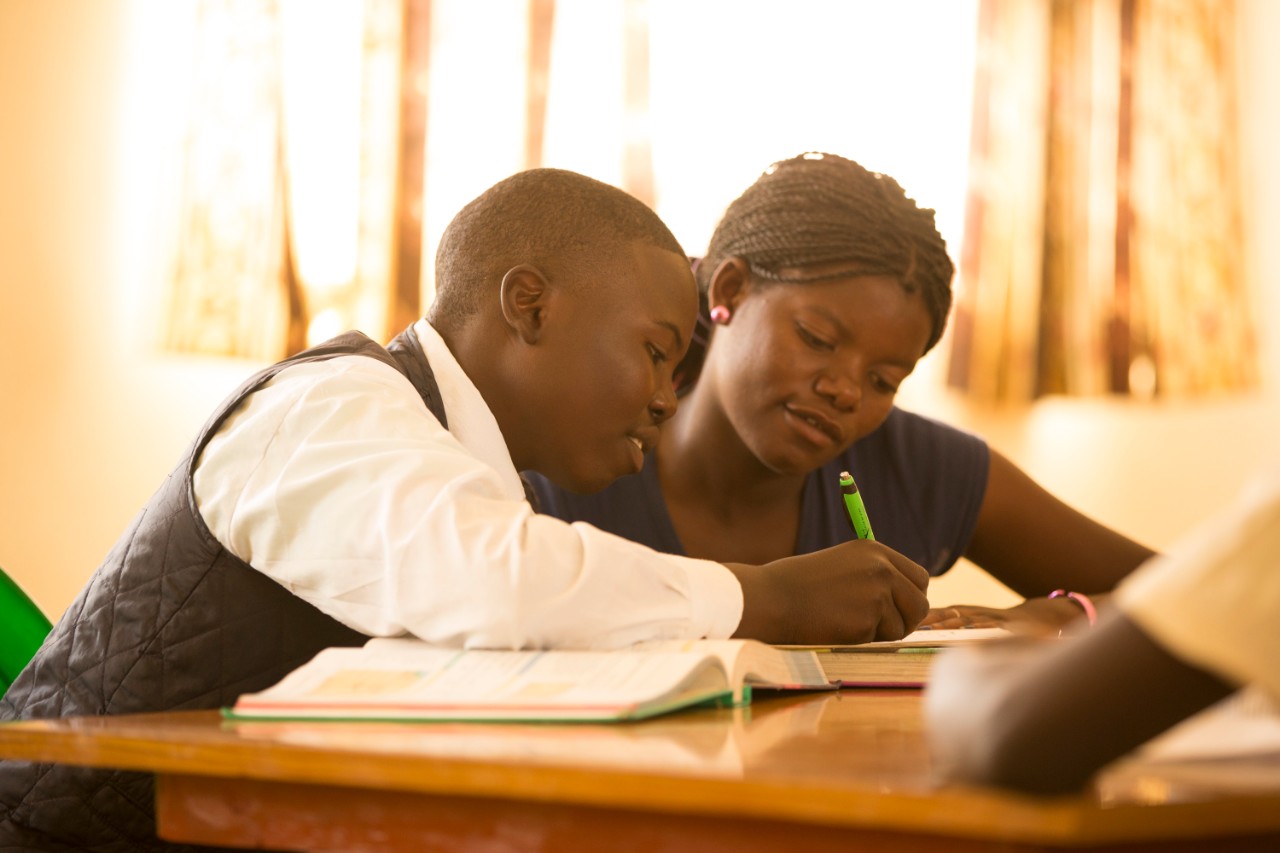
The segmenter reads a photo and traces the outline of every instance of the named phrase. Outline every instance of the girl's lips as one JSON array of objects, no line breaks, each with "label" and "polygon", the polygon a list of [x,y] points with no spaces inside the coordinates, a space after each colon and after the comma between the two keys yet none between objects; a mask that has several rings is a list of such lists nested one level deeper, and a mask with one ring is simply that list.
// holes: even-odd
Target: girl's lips
[{"label": "girl's lips", "polygon": [[795,426],[815,443],[820,444],[830,443],[839,445],[843,439],[843,431],[835,421],[819,411],[805,407],[788,405],[783,408]]}]

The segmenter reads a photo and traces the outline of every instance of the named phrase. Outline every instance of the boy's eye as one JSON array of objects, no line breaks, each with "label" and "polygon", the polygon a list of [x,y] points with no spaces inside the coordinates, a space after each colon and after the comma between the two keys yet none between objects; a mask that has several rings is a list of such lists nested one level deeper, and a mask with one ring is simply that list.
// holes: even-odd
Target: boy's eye
[{"label": "boy's eye", "polygon": [[807,345],[816,350],[826,352],[834,351],[834,344],[816,334],[801,324],[797,324],[796,328],[800,337]]},{"label": "boy's eye", "polygon": [[895,394],[899,389],[899,385],[878,374],[873,374],[871,378],[873,387],[880,393],[889,394]]}]

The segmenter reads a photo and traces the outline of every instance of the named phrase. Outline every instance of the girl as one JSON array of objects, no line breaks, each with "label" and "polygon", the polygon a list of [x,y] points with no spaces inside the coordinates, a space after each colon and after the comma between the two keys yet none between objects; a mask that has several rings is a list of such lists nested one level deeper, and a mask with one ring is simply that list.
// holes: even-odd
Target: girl
[{"label": "girl", "polygon": [[[574,495],[532,476],[542,510],[568,520],[585,520],[663,551],[720,560],[756,563],[820,549],[853,537],[837,486],[841,471],[852,472],[867,505],[876,538],[938,575],[965,556],[1028,599],[1009,611],[970,606],[931,612],[923,623],[941,628],[1000,625],[1016,629],[1052,631],[1083,612],[1090,593],[1104,593],[1153,552],[1100,525],[1053,497],[979,438],[893,406],[896,391],[942,335],[950,305],[953,267],[930,210],[919,208],[893,179],[835,155],[809,153],[773,165],[727,209],[695,271],[704,300],[700,339],[676,372],[681,402],[641,472],[593,495]],[[1077,591],[1072,597],[1048,595],[1063,588]]]}]

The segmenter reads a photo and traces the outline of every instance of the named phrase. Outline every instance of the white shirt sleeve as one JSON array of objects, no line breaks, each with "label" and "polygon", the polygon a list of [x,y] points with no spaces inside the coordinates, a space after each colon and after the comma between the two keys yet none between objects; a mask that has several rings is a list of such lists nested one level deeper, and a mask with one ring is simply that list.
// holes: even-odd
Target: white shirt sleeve
[{"label": "white shirt sleeve", "polygon": [[439,644],[500,648],[549,647],[617,647],[648,639],[730,636],[743,609],[740,585],[724,565],[659,553],[584,524],[570,524],[535,513],[518,490],[518,477],[477,457],[431,415],[409,382],[393,368],[368,357],[350,356],[288,367],[247,399],[210,440],[200,458],[194,484],[198,507],[210,530],[231,552],[330,616],[364,634],[384,636],[410,633]]},{"label": "white shirt sleeve", "polygon": [[1164,554],[1139,568],[1116,589],[1116,603],[1130,618],[1177,657],[1239,685],[1256,684],[1275,699],[1280,700],[1280,572],[1280,469],[1245,492],[1234,506],[1199,528]]}]

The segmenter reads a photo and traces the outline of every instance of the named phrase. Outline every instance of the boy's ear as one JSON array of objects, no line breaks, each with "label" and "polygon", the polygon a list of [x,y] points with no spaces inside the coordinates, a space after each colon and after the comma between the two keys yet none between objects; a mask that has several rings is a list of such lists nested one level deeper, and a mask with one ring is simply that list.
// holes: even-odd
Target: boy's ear
[{"label": "boy's ear", "polygon": [[731,313],[735,311],[749,289],[749,268],[747,262],[740,257],[732,256],[721,261],[714,271],[710,280],[707,293],[709,305],[713,307],[720,305],[725,306]]},{"label": "boy's ear", "polygon": [[543,328],[548,290],[548,282],[540,271],[529,265],[519,265],[507,271],[500,284],[500,304],[503,317],[508,327],[526,343],[531,344],[537,343]]}]

